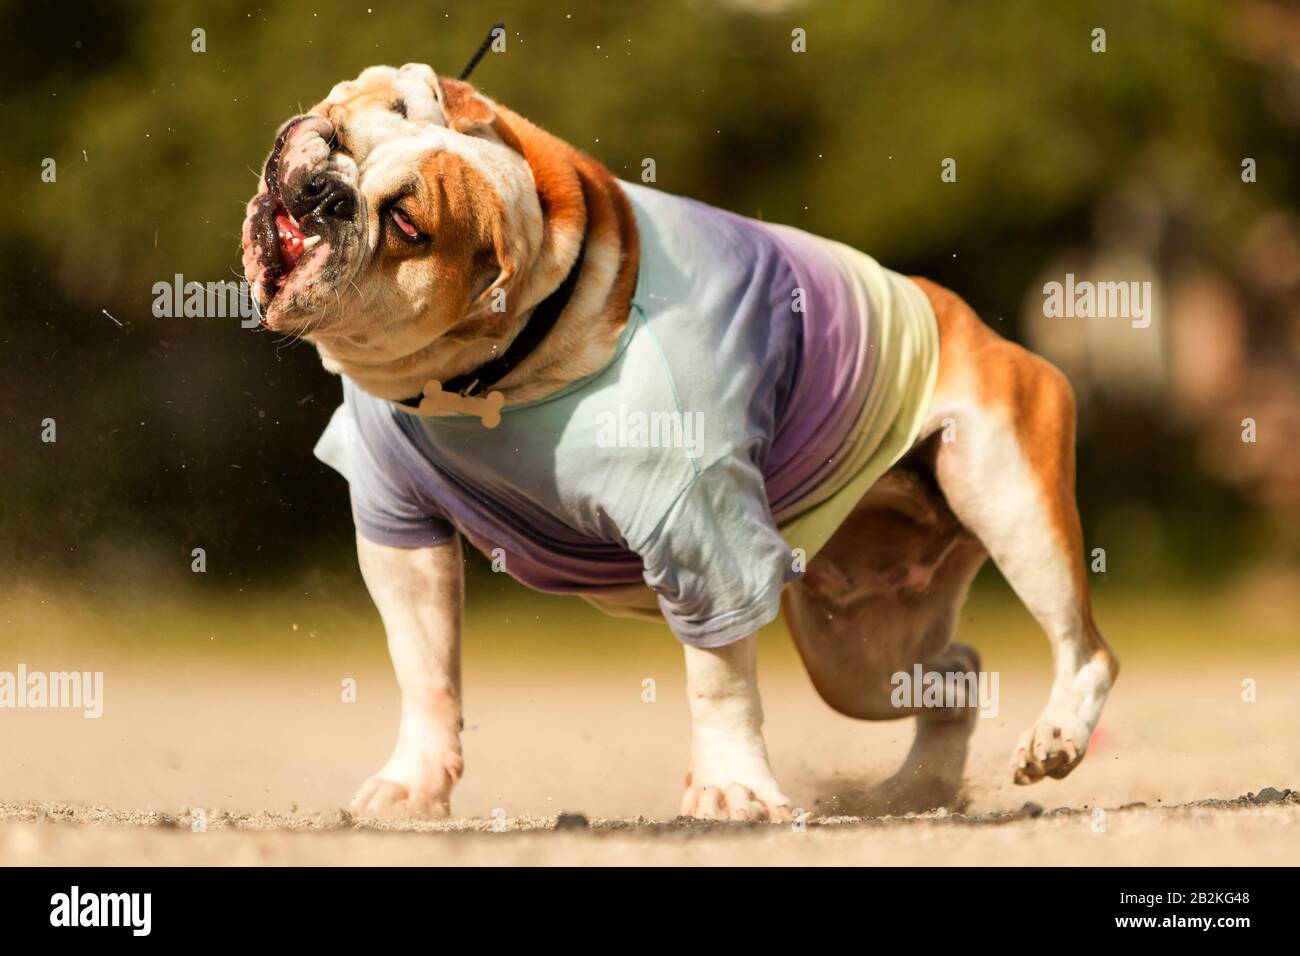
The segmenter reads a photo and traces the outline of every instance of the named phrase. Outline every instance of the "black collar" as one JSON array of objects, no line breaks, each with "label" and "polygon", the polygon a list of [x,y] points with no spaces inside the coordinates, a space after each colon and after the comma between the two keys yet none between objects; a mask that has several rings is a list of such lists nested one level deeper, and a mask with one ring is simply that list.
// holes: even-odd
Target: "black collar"
[{"label": "black collar", "polygon": [[[534,308],[525,326],[516,336],[504,353],[469,372],[444,382],[442,386],[444,391],[467,396],[476,396],[485,392],[515,369],[542,341],[551,330],[568,304],[575,289],[585,254],[585,233],[570,271],[556,290]],[[424,395],[417,395],[396,403],[417,409]]]}]

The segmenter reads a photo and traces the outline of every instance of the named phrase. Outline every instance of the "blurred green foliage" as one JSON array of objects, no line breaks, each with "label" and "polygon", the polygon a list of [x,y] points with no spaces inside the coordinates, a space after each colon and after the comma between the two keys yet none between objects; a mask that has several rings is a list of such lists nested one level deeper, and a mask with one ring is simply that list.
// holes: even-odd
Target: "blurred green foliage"
[{"label": "blurred green foliage", "polygon": [[[0,254],[5,474],[0,514],[0,563],[28,570],[93,569],[90,580],[187,573],[191,547],[207,548],[210,577],[244,585],[309,564],[346,562],[351,533],[344,484],[309,454],[340,392],[309,347],[240,328],[236,320],[154,318],[151,286],[178,273],[201,282],[239,275],[239,222],[277,125],[368,65],[422,61],[456,74],[498,16],[508,24],[507,52],[488,56],[473,77],[483,90],[633,179],[647,156],[655,159],[659,188],[847,241],[901,271],[923,273],[961,292],[992,325],[1014,337],[1023,290],[1055,252],[1090,240],[1095,209],[1116,185],[1136,178],[1186,197],[1202,216],[1182,237],[1205,258],[1229,256],[1245,226],[1265,208],[1293,206],[1298,191],[1295,132],[1268,107],[1267,75],[1241,36],[1242,8],[1213,0],[1085,3],[856,0],[850,3],[692,2],[438,4],[319,0],[301,4],[104,2],[8,4],[0,16],[3,215]],[[1175,426],[1126,408],[1092,409],[1080,456],[1080,492],[1088,522],[1117,497],[1149,501],[1170,527],[1171,567],[1212,574],[1253,556],[1262,519],[1230,490],[1198,475]],[[1269,173],[1250,191],[1234,188],[1245,150]],[[958,158],[958,182],[939,181],[942,158]],[[1091,52],[1091,29],[1107,29],[1107,53]],[[57,421],[57,444],[39,441],[44,418]],[[807,53],[791,52],[792,29],[807,31]],[[41,182],[43,159],[57,161],[57,182]],[[193,29],[206,30],[206,53],[191,51]],[[1208,541],[1218,564],[1199,560]]]}]

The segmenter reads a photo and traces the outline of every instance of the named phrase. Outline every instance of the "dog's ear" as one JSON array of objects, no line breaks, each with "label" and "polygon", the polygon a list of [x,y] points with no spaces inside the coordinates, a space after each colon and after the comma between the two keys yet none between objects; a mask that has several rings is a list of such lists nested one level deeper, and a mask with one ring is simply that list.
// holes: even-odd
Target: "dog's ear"
[{"label": "dog's ear", "polygon": [[480,95],[472,85],[463,81],[434,74],[433,91],[449,127],[457,132],[470,133],[476,130],[492,127],[498,116],[489,101]]}]

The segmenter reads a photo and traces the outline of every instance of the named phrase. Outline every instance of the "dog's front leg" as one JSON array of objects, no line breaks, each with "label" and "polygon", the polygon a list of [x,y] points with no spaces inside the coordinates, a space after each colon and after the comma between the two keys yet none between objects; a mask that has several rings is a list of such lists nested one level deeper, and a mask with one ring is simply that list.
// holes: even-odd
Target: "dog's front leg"
[{"label": "dog's front leg", "polygon": [[684,815],[721,820],[788,820],[791,816],[791,802],[782,792],[773,775],[761,731],[763,716],[757,685],[756,664],[756,636],[752,635],[718,649],[686,648],[687,688],[692,724],[691,764],[681,811]]},{"label": "dog's front leg", "polygon": [[382,618],[401,697],[399,734],[394,752],[382,769],[363,784],[353,801],[352,812],[360,816],[446,817],[449,813],[449,795],[463,767],[459,735],[462,721],[460,678],[460,645],[463,596],[463,568],[459,538],[432,548],[403,549],[378,545],[357,535],[358,556],[363,577]]}]

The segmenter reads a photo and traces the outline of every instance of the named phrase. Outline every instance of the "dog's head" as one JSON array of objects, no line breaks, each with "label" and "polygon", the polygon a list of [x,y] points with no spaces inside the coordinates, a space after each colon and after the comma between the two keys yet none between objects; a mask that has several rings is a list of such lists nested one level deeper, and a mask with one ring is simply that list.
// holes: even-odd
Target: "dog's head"
[{"label": "dog's head", "polygon": [[307,113],[290,119],[280,128],[243,226],[243,265],[267,328],[306,337],[337,354],[376,364],[400,358],[441,338],[466,341],[503,336],[516,309],[498,308],[535,264],[543,243],[544,221],[533,174],[512,132],[500,121],[494,104],[465,83],[439,76],[428,66],[409,64],[400,68],[374,67],[339,85]]}]

